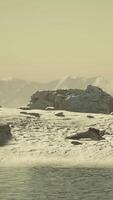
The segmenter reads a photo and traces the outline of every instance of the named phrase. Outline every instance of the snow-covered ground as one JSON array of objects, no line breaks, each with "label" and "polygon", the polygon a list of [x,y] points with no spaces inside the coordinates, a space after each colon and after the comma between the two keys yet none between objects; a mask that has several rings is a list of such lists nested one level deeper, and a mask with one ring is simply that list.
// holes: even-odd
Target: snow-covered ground
[{"label": "snow-covered ground", "polygon": [[[0,166],[5,166],[22,164],[22,163],[27,165],[36,163],[45,164],[55,164],[60,165],[62,164],[80,166],[86,166],[90,165],[94,166],[113,166],[113,115],[95,114],[79,113],[63,111],[65,116],[61,117],[55,116],[55,111],[32,110],[26,112],[37,112],[40,114],[40,118],[34,116],[21,114],[22,110],[16,109],[12,109],[0,108],[0,122],[10,123],[13,136],[13,139],[6,145],[0,148]],[[66,136],[72,135],[79,132],[86,131],[90,127],[101,129],[105,129],[109,133],[104,136],[105,140],[96,141],[90,140],[81,140],[79,145],[75,145],[71,143],[71,140],[66,139]],[[95,116],[93,118],[88,118],[87,115]]]}]

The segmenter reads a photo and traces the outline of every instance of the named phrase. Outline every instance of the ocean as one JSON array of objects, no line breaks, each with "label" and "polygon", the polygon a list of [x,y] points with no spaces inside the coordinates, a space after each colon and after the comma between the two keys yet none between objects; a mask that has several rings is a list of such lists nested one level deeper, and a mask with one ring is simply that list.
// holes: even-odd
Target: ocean
[{"label": "ocean", "polygon": [[70,168],[54,166],[36,166],[32,167],[0,167],[0,200],[113,200],[113,169],[85,168],[78,168],[72,167]]}]

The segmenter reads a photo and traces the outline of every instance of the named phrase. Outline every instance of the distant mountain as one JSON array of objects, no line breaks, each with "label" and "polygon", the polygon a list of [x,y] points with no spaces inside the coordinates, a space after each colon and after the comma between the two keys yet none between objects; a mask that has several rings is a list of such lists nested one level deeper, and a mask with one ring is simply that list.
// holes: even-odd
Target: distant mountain
[{"label": "distant mountain", "polygon": [[33,82],[13,78],[3,79],[0,80],[0,104],[1,106],[12,107],[17,107],[28,104],[29,100],[33,93],[34,93],[38,90],[46,90],[65,89],[70,89],[68,88],[75,89],[87,89],[85,88],[89,85],[92,85],[97,86],[101,88],[110,94],[113,95],[113,79],[107,80],[102,77],[94,77],[90,78],[80,77],[73,77],[67,76],[69,77],[65,77],[62,79],[57,80],[45,83]]},{"label": "distant mountain", "polygon": [[26,105],[26,104],[29,100],[31,95],[38,89],[38,83],[25,81],[25,80],[14,79],[10,79],[6,80],[7,79],[3,79],[1,80],[0,81],[0,104],[1,106],[12,107],[17,107],[22,105]]},{"label": "distant mountain", "polygon": [[105,78],[101,77],[90,77],[92,78],[78,77],[74,78],[72,77],[68,77],[63,80],[65,81],[60,81],[59,85],[58,83],[58,88],[70,88],[74,89],[72,88],[84,89],[89,85],[99,86],[100,88],[104,89],[113,94],[113,79],[111,80],[106,80]]},{"label": "distant mountain", "polygon": [[81,77],[73,77],[67,76],[60,80],[58,80],[51,82],[47,83],[44,85],[42,86],[44,87],[40,89],[71,89],[69,88],[74,89],[86,89],[88,85],[90,85],[97,86],[101,88],[112,95],[113,95],[113,79],[110,79],[108,80],[102,77],[93,77],[89,78]]},{"label": "distant mountain", "polygon": [[78,77],[74,78],[72,77],[68,77],[63,80],[65,81],[62,81],[60,80],[57,86],[57,90],[58,88],[62,89],[60,88],[64,89],[62,88],[67,89],[71,88],[73,89],[77,88],[78,89],[87,89],[85,88],[89,85],[97,86],[101,88],[109,93],[113,95],[113,79],[110,79],[108,80],[102,77],[90,77],[92,78]]}]

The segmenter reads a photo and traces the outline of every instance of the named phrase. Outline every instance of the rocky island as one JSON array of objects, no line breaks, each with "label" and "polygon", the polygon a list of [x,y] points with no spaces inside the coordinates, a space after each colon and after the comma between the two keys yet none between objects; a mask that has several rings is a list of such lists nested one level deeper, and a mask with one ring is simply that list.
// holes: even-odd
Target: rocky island
[{"label": "rocky island", "polygon": [[29,109],[24,107],[24,111],[21,109],[5,108],[1,108],[0,113],[0,122],[5,125],[0,127],[0,140],[1,144],[0,151],[0,166],[21,164],[30,165],[34,163],[42,164],[47,163],[63,164],[65,163],[70,165],[83,166],[100,166],[113,165],[113,116],[111,112],[113,111],[113,97],[108,94],[99,88],[92,86],[88,86],[86,90],[67,90],[45,91],[38,91],[31,97],[31,101],[29,105]]},{"label": "rocky island", "polygon": [[28,105],[30,109],[45,109],[49,107],[54,107],[55,110],[65,110],[75,112],[94,113],[104,113],[108,114],[112,112],[113,110],[113,97],[96,86],[88,85],[86,89],[84,90],[75,89],[63,90],[42,91],[38,91],[32,95],[30,104]]}]

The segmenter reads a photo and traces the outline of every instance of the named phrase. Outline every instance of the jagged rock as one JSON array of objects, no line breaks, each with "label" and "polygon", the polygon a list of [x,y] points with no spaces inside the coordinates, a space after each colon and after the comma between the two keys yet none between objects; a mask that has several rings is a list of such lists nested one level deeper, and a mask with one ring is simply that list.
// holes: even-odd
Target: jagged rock
[{"label": "jagged rock", "polygon": [[44,110],[48,107],[53,107],[57,110],[66,110],[67,104],[66,106],[67,102],[64,100],[66,99],[68,95],[74,94],[77,95],[81,93],[82,91],[83,90],[74,89],[76,90],[72,89],[68,89],[70,90],[60,90],[46,91],[48,90],[44,91],[38,91],[34,94],[32,95],[31,100],[29,105],[28,105],[30,109],[44,109]]},{"label": "jagged rock", "polygon": [[65,110],[77,112],[96,113],[101,113],[108,114],[112,112],[113,110],[113,97],[108,94],[98,87],[89,85],[86,90],[71,89],[67,90],[46,91],[38,91],[31,97],[31,101],[29,105],[29,108],[32,109],[44,109],[44,110],[48,107],[53,107],[57,110]]},{"label": "jagged rock", "polygon": [[56,111],[55,116],[61,117],[64,117],[64,113],[62,112],[57,112]]},{"label": "jagged rock", "polygon": [[112,112],[113,110],[113,97],[108,94],[99,88],[98,88],[94,86],[89,85],[85,91],[83,91],[80,95],[74,96],[68,96],[67,99],[67,105],[68,103],[67,109],[71,111],[81,112],[94,113],[104,113],[108,114]]},{"label": "jagged rock", "polygon": [[10,124],[0,124],[0,146],[3,146],[4,145],[12,138],[11,129],[9,125]]},{"label": "jagged rock", "polygon": [[102,140],[105,138],[101,137],[105,134],[105,130],[102,130],[102,131],[98,129],[93,128],[89,128],[88,131],[84,132],[77,133],[77,134],[66,137],[66,139],[70,139],[74,140],[85,139],[89,138],[93,140]]}]

